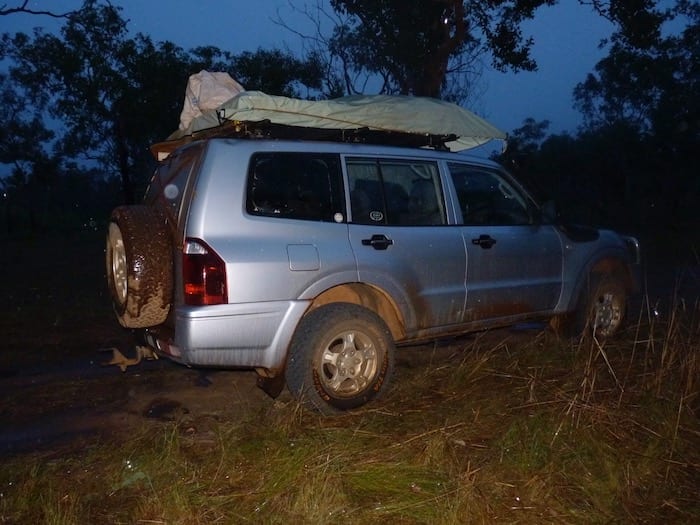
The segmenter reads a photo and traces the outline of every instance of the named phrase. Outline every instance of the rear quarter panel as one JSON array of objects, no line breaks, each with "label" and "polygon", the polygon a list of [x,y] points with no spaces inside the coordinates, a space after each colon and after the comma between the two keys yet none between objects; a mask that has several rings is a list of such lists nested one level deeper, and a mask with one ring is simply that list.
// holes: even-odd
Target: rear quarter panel
[{"label": "rear quarter panel", "polygon": [[236,303],[311,299],[318,293],[334,285],[357,280],[357,272],[352,251],[349,244],[347,224],[248,215],[245,208],[246,180],[250,156],[260,149],[260,142],[211,141],[206,159],[203,163],[191,204],[186,236],[200,238],[219,254],[226,263],[229,295],[229,303]]}]

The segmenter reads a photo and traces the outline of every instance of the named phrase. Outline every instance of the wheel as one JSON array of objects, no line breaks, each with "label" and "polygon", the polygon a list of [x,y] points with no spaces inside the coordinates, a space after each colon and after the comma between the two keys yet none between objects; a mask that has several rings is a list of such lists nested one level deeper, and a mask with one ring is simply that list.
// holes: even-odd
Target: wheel
[{"label": "wheel", "polygon": [[590,277],[588,283],[581,293],[577,308],[572,314],[558,317],[553,320],[552,324],[558,332],[567,337],[573,337],[590,334],[599,339],[611,338],[619,333],[624,324],[627,306],[627,291],[620,278],[613,274],[595,274]]},{"label": "wheel", "polygon": [[622,328],[626,313],[627,301],[627,292],[622,282],[613,275],[605,275],[592,279],[585,312],[586,318],[586,325],[588,329],[595,337],[604,339],[617,335]]},{"label": "wheel", "polygon": [[384,322],[374,313],[357,305],[345,303],[338,303],[324,306],[312,311],[303,318],[292,340],[286,370],[286,380],[290,392],[308,408],[327,415],[358,407],[381,395],[386,389],[394,368],[394,343],[390,333]]},{"label": "wheel", "polygon": [[172,300],[173,288],[172,246],[164,215],[154,208],[145,206],[120,206],[113,211],[109,223],[106,242],[106,275],[113,306],[117,318],[121,325],[128,328],[142,328],[156,326],[164,322],[167,317]]}]

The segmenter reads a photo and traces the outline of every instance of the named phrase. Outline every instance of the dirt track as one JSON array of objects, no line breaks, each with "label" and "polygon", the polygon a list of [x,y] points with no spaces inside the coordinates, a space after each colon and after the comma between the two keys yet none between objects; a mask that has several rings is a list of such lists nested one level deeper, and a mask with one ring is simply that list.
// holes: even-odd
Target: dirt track
[{"label": "dirt track", "polygon": [[0,456],[40,449],[49,449],[86,439],[90,440],[117,433],[126,435],[144,425],[155,424],[177,420],[185,426],[184,431],[206,439],[208,422],[231,418],[243,411],[258,410],[275,402],[257,388],[255,373],[243,371],[205,371],[193,370],[163,360],[142,363],[123,372],[114,366],[104,367],[97,360],[105,357],[95,352],[95,360],[76,361],[68,364],[31,369],[0,378],[0,396],[2,400],[2,424],[0,428]]}]

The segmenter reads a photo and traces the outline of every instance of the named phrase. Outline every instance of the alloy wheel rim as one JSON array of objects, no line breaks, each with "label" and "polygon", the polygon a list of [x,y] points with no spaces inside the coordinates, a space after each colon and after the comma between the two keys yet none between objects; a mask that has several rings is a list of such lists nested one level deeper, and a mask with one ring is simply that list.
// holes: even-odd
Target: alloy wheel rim
[{"label": "alloy wheel rim", "polygon": [[117,301],[122,305],[126,302],[128,287],[127,268],[126,255],[124,243],[120,230],[116,224],[111,224],[109,230],[110,245],[111,251],[111,256],[110,260],[113,283]]},{"label": "alloy wheel rim", "polygon": [[319,369],[319,378],[326,391],[338,397],[349,397],[357,394],[367,388],[376,375],[378,367],[378,351],[373,341],[367,334],[354,330],[343,332],[334,337],[324,348]]}]

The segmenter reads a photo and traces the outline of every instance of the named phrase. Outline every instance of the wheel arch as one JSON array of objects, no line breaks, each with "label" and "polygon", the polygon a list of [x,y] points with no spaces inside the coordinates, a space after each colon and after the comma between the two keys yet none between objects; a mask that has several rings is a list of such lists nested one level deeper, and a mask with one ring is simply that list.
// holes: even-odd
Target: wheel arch
[{"label": "wheel arch", "polygon": [[305,315],[309,312],[322,306],[334,303],[349,303],[364,307],[378,315],[386,324],[394,340],[401,340],[405,335],[405,323],[399,310],[391,297],[382,290],[372,285],[361,283],[347,283],[332,287],[315,297]]},{"label": "wheel arch", "polygon": [[633,291],[636,287],[634,278],[629,265],[619,257],[613,256],[606,256],[596,261],[589,269],[589,274],[594,275],[601,275],[605,274],[612,275],[620,279],[625,287],[629,292]]},{"label": "wheel arch", "polygon": [[588,287],[592,278],[599,277],[603,275],[611,275],[620,279],[628,293],[636,291],[637,287],[636,278],[630,265],[621,254],[608,253],[592,260],[581,268],[576,280],[565,311],[570,312],[575,309],[580,299],[581,295]]},{"label": "wheel arch", "polygon": [[637,284],[633,268],[624,257],[610,252],[592,261],[581,269],[567,307],[565,311],[551,318],[550,324],[556,331],[568,336],[577,336],[585,327],[581,312],[581,308],[585,306],[586,297],[593,284],[608,276],[620,282],[628,296],[636,290]]}]

